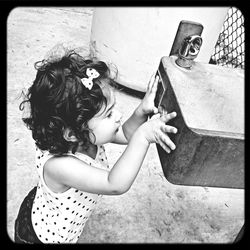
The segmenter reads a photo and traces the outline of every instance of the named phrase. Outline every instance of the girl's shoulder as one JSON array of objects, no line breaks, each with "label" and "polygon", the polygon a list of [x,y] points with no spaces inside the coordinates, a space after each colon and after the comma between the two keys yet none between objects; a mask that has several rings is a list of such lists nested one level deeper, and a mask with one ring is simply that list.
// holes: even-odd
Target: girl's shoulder
[{"label": "girl's shoulder", "polygon": [[102,175],[106,175],[103,170],[109,171],[109,167],[106,161],[105,152],[104,147],[98,147],[95,159],[87,155],[80,153],[76,152],[75,154],[69,153],[62,155],[58,156],[47,153],[44,154],[43,158],[43,166],[40,170],[40,175],[43,180],[48,187],[53,191],[57,193],[59,192],[63,192],[72,187],[77,189],[84,190],[86,188],[91,190],[90,186],[85,186],[91,176]]},{"label": "girl's shoulder", "polygon": [[48,159],[45,163],[43,169],[43,177],[46,184],[53,192],[63,192],[71,188],[67,185],[65,185],[65,180],[69,175],[69,173],[71,166],[76,164],[76,162],[82,166],[86,163],[71,155],[64,155],[60,156],[53,156]]}]

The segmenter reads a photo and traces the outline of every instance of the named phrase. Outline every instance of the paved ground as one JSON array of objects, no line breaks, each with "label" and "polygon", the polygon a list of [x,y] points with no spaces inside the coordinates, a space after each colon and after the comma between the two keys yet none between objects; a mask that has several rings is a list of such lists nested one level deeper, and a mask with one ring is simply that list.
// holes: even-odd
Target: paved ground
[{"label": "paved ground", "polygon": [[[89,220],[80,238],[79,243],[190,243],[229,243],[233,241],[244,222],[244,190],[197,187],[176,186],[168,182],[163,175],[156,148],[153,144],[150,148],[141,170],[133,186],[127,193],[120,196],[104,196]],[[79,52],[83,54],[87,53],[91,28],[92,8],[19,8],[13,10],[9,16],[7,25],[8,31],[7,36],[8,58],[7,109],[7,231],[9,238],[13,240],[13,224],[20,204],[24,196],[38,182],[34,166],[34,146],[30,133],[24,126],[21,120],[22,115],[18,108],[21,90],[28,87],[34,78],[35,72],[32,65],[38,60],[42,59],[45,53],[57,42],[69,42],[73,47],[77,47]],[[126,118],[139,103],[139,99],[117,92],[117,99],[118,105]],[[124,146],[107,145],[107,155],[112,165],[123,151]]]}]

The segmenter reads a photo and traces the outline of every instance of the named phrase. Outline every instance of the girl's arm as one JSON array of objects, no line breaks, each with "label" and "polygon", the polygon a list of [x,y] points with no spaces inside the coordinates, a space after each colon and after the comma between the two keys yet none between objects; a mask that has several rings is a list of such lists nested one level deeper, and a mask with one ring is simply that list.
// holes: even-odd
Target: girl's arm
[{"label": "girl's arm", "polygon": [[139,106],[133,113],[124,123],[122,126],[122,129],[119,130],[114,139],[112,142],[112,143],[121,144],[128,144],[129,141],[131,137],[137,128],[146,121],[147,121],[148,117],[148,115],[146,115],[141,111],[140,106]]},{"label": "girl's arm", "polygon": [[54,157],[49,159],[44,166],[45,176],[49,176],[58,184],[67,187],[73,187],[80,190],[93,193],[113,195],[122,194],[129,190],[139,171],[148,149],[150,143],[158,143],[169,153],[170,149],[174,150],[175,146],[166,133],[175,133],[177,132],[176,128],[166,125],[165,123],[177,115],[173,112],[156,119],[152,119],[140,126],[132,136],[124,152],[110,171],[111,172],[91,166],[74,157],[64,156],[66,157]]},{"label": "girl's arm", "polygon": [[154,101],[156,93],[159,78],[157,75],[154,79],[153,75],[148,85],[147,91],[141,103],[140,104],[135,110],[131,116],[126,121],[122,126],[122,130],[121,130],[117,133],[116,137],[113,142],[114,143],[125,144],[129,141],[136,129],[146,121],[148,120],[148,115],[154,113],[155,115],[158,111],[158,110],[154,105]]}]

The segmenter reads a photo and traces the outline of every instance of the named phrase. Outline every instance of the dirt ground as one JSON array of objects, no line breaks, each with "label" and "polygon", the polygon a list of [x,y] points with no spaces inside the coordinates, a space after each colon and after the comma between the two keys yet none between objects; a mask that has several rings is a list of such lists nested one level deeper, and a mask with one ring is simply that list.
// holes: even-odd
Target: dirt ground
[{"label": "dirt ground", "polygon": [[[118,196],[103,196],[102,200],[97,206],[90,218],[80,238],[78,243],[228,243],[233,242],[244,222],[244,191],[235,189],[178,186],[170,183],[164,177],[155,145],[151,145],[140,172],[131,189],[125,194]],[[21,202],[26,194],[37,183],[37,177],[34,165],[34,144],[30,133],[21,121],[22,114],[18,109],[21,91],[29,86],[33,80],[35,75],[33,64],[44,56],[48,50],[58,42],[66,42],[77,48],[80,54],[88,54],[93,8],[30,8],[15,8],[10,14],[7,21],[7,61],[8,65],[7,74],[7,184],[7,225],[6,232],[11,240],[13,240],[13,226]],[[118,106],[123,113],[125,119],[130,115],[135,107],[139,104],[140,100],[121,92],[117,92],[117,98]],[[122,152],[125,146],[106,145],[107,157],[112,165]]]}]

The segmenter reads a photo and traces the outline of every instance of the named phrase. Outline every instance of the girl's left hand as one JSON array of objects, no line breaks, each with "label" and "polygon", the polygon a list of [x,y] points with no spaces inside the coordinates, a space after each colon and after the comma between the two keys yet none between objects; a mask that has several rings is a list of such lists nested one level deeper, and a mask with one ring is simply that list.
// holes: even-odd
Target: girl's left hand
[{"label": "girl's left hand", "polygon": [[155,107],[154,102],[155,97],[157,89],[158,82],[159,80],[159,76],[156,76],[152,75],[148,85],[146,94],[145,95],[138,108],[141,114],[144,115],[154,114],[158,113],[158,108]]}]

